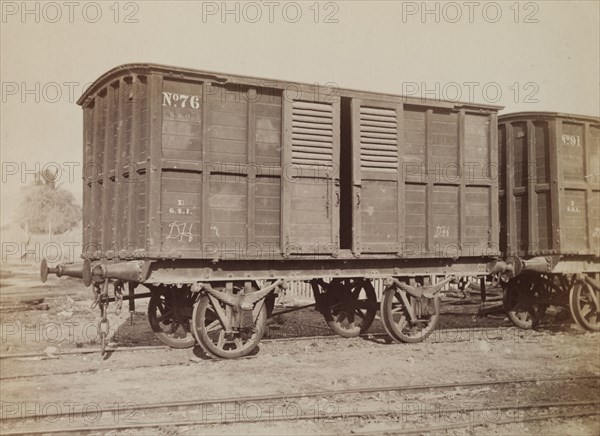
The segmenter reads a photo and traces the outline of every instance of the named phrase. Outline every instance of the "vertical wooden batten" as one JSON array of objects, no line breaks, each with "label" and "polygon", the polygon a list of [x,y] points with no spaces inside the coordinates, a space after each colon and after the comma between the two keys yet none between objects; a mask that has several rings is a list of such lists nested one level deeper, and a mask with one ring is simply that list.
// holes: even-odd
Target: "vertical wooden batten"
[{"label": "vertical wooden batten", "polygon": [[132,90],[133,94],[131,100],[131,128],[130,137],[129,170],[129,176],[127,194],[129,207],[127,221],[128,225],[127,236],[128,251],[132,248],[136,248],[136,244],[138,231],[136,219],[137,211],[135,207],[135,184],[140,182],[138,170],[140,164],[139,151],[139,139],[138,120],[139,116],[138,114],[140,102],[140,88],[141,84],[138,81],[137,74],[132,75]]},{"label": "vertical wooden batten", "polygon": [[505,125],[506,129],[505,133],[506,139],[505,155],[506,163],[506,189],[505,193],[506,201],[506,227],[508,235],[507,236],[507,255],[516,255],[518,251],[517,242],[517,228],[515,208],[514,185],[515,181],[514,172],[514,130],[511,122],[507,122]]},{"label": "vertical wooden batten", "polygon": [[110,249],[111,237],[113,231],[112,226],[112,216],[109,200],[110,188],[109,190],[110,176],[109,149],[111,146],[111,130],[112,120],[115,115],[112,109],[112,102],[114,99],[114,89],[111,83],[106,84],[106,111],[104,143],[104,148],[102,172],[103,176],[102,194],[103,198],[102,205],[102,221],[101,225],[103,229],[101,248],[102,253],[107,256],[111,257]]},{"label": "vertical wooden batten", "polygon": [[425,201],[426,217],[426,251],[431,252],[433,248],[434,229],[433,228],[433,209],[432,205],[433,197],[433,189],[435,176],[432,177],[430,172],[433,169],[429,167],[433,162],[432,139],[432,119],[433,109],[427,109],[425,113],[425,170],[427,182]]},{"label": "vertical wooden batten", "polygon": [[397,238],[398,240],[397,255],[402,256],[405,251],[404,243],[405,241],[405,220],[406,208],[404,207],[405,201],[405,165],[404,158],[405,148],[404,125],[404,105],[401,103],[396,106],[396,110],[397,130],[398,134],[397,138],[398,154],[397,192],[397,202],[398,223]]},{"label": "vertical wooden batten", "polygon": [[465,150],[466,110],[462,107],[459,111],[457,127],[458,131],[458,155],[459,177],[460,183],[459,187],[458,222],[459,223],[458,244],[461,251],[463,250],[467,237],[466,233],[467,215],[467,211],[465,195],[465,176]]},{"label": "vertical wooden batten", "polygon": [[148,230],[146,242],[147,246],[146,249],[152,253],[160,251],[161,239],[161,181],[162,167],[161,163],[162,159],[162,99],[163,77],[161,74],[154,73],[150,75],[148,82],[150,88],[148,98],[150,123],[149,124],[149,167],[147,173],[148,186],[147,207],[147,217],[146,221]]},{"label": "vertical wooden batten", "polygon": [[[101,190],[103,173],[103,162],[99,162],[98,158],[99,150],[104,147],[104,143],[100,143],[100,139],[101,119],[102,115],[101,111],[104,110],[99,102],[99,97],[96,93],[94,98],[93,131],[93,143],[90,160],[91,164],[90,167],[92,188],[91,193],[91,200],[92,208],[96,213],[103,214],[102,209],[96,210],[98,200],[103,194]],[[99,231],[100,223],[96,220],[90,219],[89,229],[90,233],[89,240],[91,257],[100,257],[101,253],[101,241],[99,237]]]},{"label": "vertical wooden batten", "polygon": [[358,257],[361,255],[361,228],[362,224],[361,209],[362,184],[361,165],[360,108],[362,103],[361,99],[353,98],[350,103],[351,119],[352,178],[352,182],[353,226],[352,249],[354,255]]},{"label": "vertical wooden batten", "polygon": [[247,172],[247,214],[246,245],[255,243],[256,218],[255,207],[257,176],[256,164],[256,108],[255,104],[256,88],[249,88],[247,91],[248,98],[247,105]]},{"label": "vertical wooden batten", "polygon": [[536,155],[536,145],[535,128],[533,122],[529,120],[526,124],[527,169],[527,186],[526,190],[528,209],[528,230],[527,253],[532,251],[537,252],[539,248],[538,245],[539,238],[538,225],[539,220],[538,216],[536,182],[537,173],[538,169]]},{"label": "vertical wooden batten", "polygon": [[117,127],[116,159],[115,172],[115,191],[113,200],[115,203],[114,218],[115,231],[113,237],[115,244],[115,256],[120,257],[122,253],[126,257],[123,245],[124,230],[127,225],[122,219],[124,211],[128,204],[120,200],[125,196],[123,192],[126,184],[123,174],[124,161],[123,150],[125,139],[125,123],[123,111],[125,97],[125,83],[124,78],[119,79],[117,111],[119,116]]},{"label": "vertical wooden batten", "polygon": [[490,182],[491,189],[490,196],[490,221],[489,223],[491,231],[490,238],[488,244],[494,251],[500,252],[499,229],[499,203],[497,200],[499,197],[499,179],[500,175],[499,171],[498,152],[498,117],[496,113],[490,114],[490,131],[489,158],[490,168],[487,176]]},{"label": "vertical wooden batten", "polygon": [[[83,206],[84,210],[92,210],[92,191],[94,187],[94,183],[93,176],[94,172],[91,164],[93,161],[93,135],[95,131],[94,126],[94,116],[95,106],[91,108],[89,100],[84,108],[84,124],[83,139],[84,143],[83,158],[84,167],[82,172],[83,192]],[[90,225],[91,217],[87,214],[83,214],[82,227],[83,231],[82,240],[83,243],[82,252],[83,257],[89,257],[90,239],[91,234],[90,229]]]},{"label": "vertical wooden batten", "polygon": [[340,107],[340,100],[338,99],[337,104],[332,102],[333,144],[332,150],[333,152],[333,159],[331,172],[328,183],[330,183],[331,188],[330,193],[331,208],[332,212],[331,239],[333,244],[332,251],[333,256],[337,257],[339,250],[339,235],[340,217],[339,215],[341,199],[340,184],[340,142],[341,138],[340,131],[341,120]]},{"label": "vertical wooden batten", "polygon": [[202,141],[202,172],[203,176],[202,181],[202,195],[201,224],[202,228],[201,235],[201,253],[209,250],[208,245],[210,241],[210,189],[211,165],[210,146],[210,128],[209,124],[210,104],[209,96],[211,95],[211,82],[203,82],[202,87]]},{"label": "vertical wooden batten", "polygon": [[557,139],[562,136],[562,121],[558,118],[551,123],[553,127],[553,131],[550,135],[551,151],[551,173],[557,179],[555,183],[553,179],[553,191],[552,195],[553,199],[552,216],[552,227],[554,231],[553,238],[555,242],[553,249],[557,252],[560,252],[562,245],[562,236],[560,232],[560,226],[563,221],[564,195],[564,167],[562,164],[560,145]]},{"label": "vertical wooden batten", "polygon": [[586,122],[584,125],[584,138],[583,151],[585,171],[585,176],[584,181],[586,184],[586,188],[585,205],[587,213],[587,250],[589,254],[594,254],[594,249],[593,242],[594,224],[600,217],[596,217],[596,220],[594,220],[592,208],[594,170],[591,159],[591,140],[590,123]]},{"label": "vertical wooden batten", "polygon": [[289,256],[290,242],[290,222],[291,200],[291,182],[290,178],[293,170],[291,163],[291,151],[292,143],[291,139],[292,125],[292,103],[290,97],[285,90],[282,94],[282,141],[281,160],[282,164],[281,185],[281,252],[284,257]]}]

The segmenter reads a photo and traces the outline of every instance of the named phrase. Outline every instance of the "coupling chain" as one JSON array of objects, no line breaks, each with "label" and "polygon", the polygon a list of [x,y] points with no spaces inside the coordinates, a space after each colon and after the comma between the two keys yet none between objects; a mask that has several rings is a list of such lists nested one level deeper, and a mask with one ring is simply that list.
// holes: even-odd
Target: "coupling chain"
[{"label": "coupling chain", "polygon": [[123,297],[123,289],[124,287],[122,282],[121,281],[117,281],[114,285],[114,292],[116,305],[115,309],[115,313],[117,316],[120,315],[122,309]]},{"label": "coupling chain", "polygon": [[101,314],[101,318],[98,324],[98,329],[100,337],[101,347],[101,355],[104,355],[105,353],[107,339],[110,329],[109,322],[107,318],[107,310],[109,302],[108,291],[108,279],[105,279],[102,287],[102,291],[99,297],[99,305]]},{"label": "coupling chain", "polygon": [[92,290],[93,294],[93,300],[90,306],[91,309],[94,309],[100,302],[101,288],[101,284],[97,283],[94,283],[93,286]]}]

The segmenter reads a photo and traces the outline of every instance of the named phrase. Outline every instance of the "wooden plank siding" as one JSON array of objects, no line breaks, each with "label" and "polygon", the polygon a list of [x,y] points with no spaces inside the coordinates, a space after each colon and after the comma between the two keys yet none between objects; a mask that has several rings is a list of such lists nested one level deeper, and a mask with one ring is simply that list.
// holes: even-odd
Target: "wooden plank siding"
[{"label": "wooden plank siding", "polygon": [[287,93],[283,96],[283,146],[284,150],[282,163],[284,171],[282,182],[282,224],[287,223],[282,228],[282,251],[285,256],[311,254],[337,254],[339,241],[339,170],[338,166],[340,149],[340,102],[327,102],[316,99],[298,99]]},{"label": "wooden plank siding", "polygon": [[166,80],[164,90],[170,97],[163,102],[164,117],[163,132],[163,159],[168,169],[163,170],[162,197],[162,251],[174,257],[184,256],[188,253],[202,257],[235,257],[248,251],[260,255],[263,245],[279,245],[281,125],[281,96],[270,95],[263,90],[250,87],[225,86],[206,82],[193,84],[178,81]]},{"label": "wooden plank siding", "polygon": [[509,231],[500,233],[503,241],[508,247],[507,252],[512,255],[531,256],[550,254],[577,255],[600,254],[600,231],[599,218],[600,178],[598,174],[598,159],[600,145],[597,138],[599,120],[590,117],[550,113],[521,113],[501,116],[499,128],[501,155],[513,156],[507,162],[508,170],[507,187],[502,200],[509,206],[506,216]]},{"label": "wooden plank siding", "polygon": [[[298,84],[290,93],[283,84],[268,85],[236,76],[170,70],[159,66],[141,66],[118,70],[100,78],[79,102],[84,105],[84,162],[98,163],[98,176],[88,175],[84,181],[84,242],[94,248],[85,253],[88,258],[223,259],[348,258],[445,258],[499,256],[498,182],[493,169],[498,162],[496,140],[497,107],[418,99],[341,89],[336,96],[315,92],[315,86]],[[340,226],[352,226],[352,239],[342,243]],[[341,173],[341,155],[350,156],[348,168]],[[539,235],[545,235],[549,226],[539,223]],[[597,137],[597,131],[587,130],[586,137]],[[341,210],[353,212],[351,216],[341,216]]]},{"label": "wooden plank siding", "polygon": [[130,257],[146,246],[144,240],[146,220],[146,183],[140,175],[145,173],[146,157],[140,162],[140,150],[146,150],[148,134],[145,130],[149,123],[143,118],[148,114],[145,83],[140,82],[137,76],[125,76],[109,84],[96,95],[84,109],[84,134],[86,146],[84,152],[84,253],[91,258],[102,256],[110,258],[115,257]]},{"label": "wooden plank siding", "polygon": [[403,202],[401,172],[401,146],[402,106],[370,100],[353,100],[352,105],[352,113],[353,127],[356,132],[353,138],[354,169],[355,173],[353,184],[354,192],[352,196],[356,205],[353,224],[355,241],[353,245],[353,251],[357,256],[363,253],[391,253],[396,254],[401,252],[403,211],[401,206]]},{"label": "wooden plank siding", "polygon": [[[93,158],[94,134],[95,130],[93,126],[95,106],[93,103],[83,108],[83,140],[84,144],[83,151],[83,168],[82,175],[83,179],[82,208],[87,211],[92,210],[92,190],[95,183],[96,173]],[[93,248],[91,241],[93,220],[91,214],[87,213],[82,215],[82,245],[82,254],[85,256],[94,256],[96,250]]]},{"label": "wooden plank siding", "polygon": [[[96,95],[97,113],[95,110],[95,120],[94,149],[93,161],[95,162],[96,176],[96,180],[93,185],[92,193],[93,199],[93,209],[87,212],[93,217],[103,217],[103,201],[104,195],[103,191],[105,166],[104,165],[104,157],[106,130],[106,113],[107,109],[106,98],[106,89]],[[104,253],[103,236],[103,220],[92,219],[92,236],[91,241],[98,254]]]}]

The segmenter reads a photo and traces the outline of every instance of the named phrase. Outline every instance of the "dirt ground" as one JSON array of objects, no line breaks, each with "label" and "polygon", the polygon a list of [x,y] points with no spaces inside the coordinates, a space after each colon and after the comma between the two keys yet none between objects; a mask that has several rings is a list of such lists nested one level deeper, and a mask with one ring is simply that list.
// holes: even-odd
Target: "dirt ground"
[{"label": "dirt ground", "polygon": [[[91,293],[72,279],[50,279],[46,285],[35,284],[37,296],[43,292],[47,307],[9,310],[16,300],[33,299],[21,283],[35,283],[33,274],[22,282],[17,275],[24,273],[15,268],[3,271],[0,301],[2,308],[0,355],[46,351],[46,355],[0,359],[0,391],[3,417],[35,410],[42,411],[50,405],[61,408],[73,403],[76,410],[92,405],[100,409],[119,403],[134,414],[119,417],[121,423],[127,418],[145,420],[152,418],[135,412],[135,406],[153,402],[201,399],[397,385],[563,376],[596,375],[600,373],[600,335],[585,332],[568,322],[538,331],[524,331],[513,328],[503,316],[476,317],[477,306],[467,305],[456,308],[444,308],[439,328],[426,342],[415,344],[396,344],[379,335],[350,339],[335,337],[317,312],[307,309],[278,317],[272,322],[257,354],[249,358],[229,361],[207,359],[198,347],[182,350],[114,351],[103,358],[97,354],[59,355],[59,351],[98,346],[96,324],[99,310],[90,311]],[[397,394],[314,400],[293,404],[299,410],[349,411],[366,407],[376,412],[387,411],[396,413],[408,405],[426,408],[462,404],[501,404],[510,401],[521,405],[558,398],[568,401],[598,399],[597,382],[573,382],[555,386],[515,386],[501,390],[485,389],[411,397]],[[152,434],[301,434],[377,433],[398,425],[398,418],[352,418],[332,420],[293,420],[263,424],[247,423],[243,411],[238,409],[239,422],[225,427],[182,427],[153,430]],[[508,426],[496,426],[493,420],[471,432],[477,434],[600,434],[599,420],[596,416],[563,421],[517,422]],[[112,304],[109,317],[113,344],[121,348],[129,346],[160,345],[149,328],[145,313],[147,301],[139,300],[131,324],[126,302],[121,316],[114,315]],[[422,415],[416,422],[443,425],[449,420]],[[267,339],[304,336],[303,340],[271,341]],[[380,322],[375,322],[369,332],[384,332]],[[136,430],[125,434],[148,434],[148,430]],[[36,428],[44,428],[55,423],[39,422]],[[445,331],[454,327],[467,328],[459,332]],[[463,429],[449,434],[465,434]],[[491,327],[483,332],[477,327]]]}]

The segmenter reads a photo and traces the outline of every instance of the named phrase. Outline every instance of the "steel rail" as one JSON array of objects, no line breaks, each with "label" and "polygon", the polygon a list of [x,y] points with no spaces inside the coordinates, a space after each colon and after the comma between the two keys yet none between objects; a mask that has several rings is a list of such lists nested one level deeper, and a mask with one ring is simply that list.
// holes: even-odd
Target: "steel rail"
[{"label": "steel rail", "polygon": [[[99,354],[100,350],[96,348],[86,349],[66,350],[53,354],[49,355],[45,353],[27,353],[7,355],[0,355],[0,359],[46,357],[49,359],[54,359],[64,355]],[[277,343],[309,341],[347,340],[352,338],[344,338],[334,334],[329,335],[275,338],[261,340],[261,343]],[[0,381],[61,375],[60,376],[83,373],[90,374],[101,372],[104,368],[95,368],[71,371],[51,373],[26,374],[6,376],[0,376]],[[433,334],[435,338],[435,332],[452,333],[466,333],[490,331],[507,331],[526,332],[530,330],[522,330],[515,326],[507,326],[503,327],[492,327],[436,330]],[[157,346],[140,346],[116,348],[111,348],[107,349],[108,353],[125,351],[129,352],[162,350],[171,351],[176,350],[166,345],[161,345]],[[198,363],[194,361],[176,362],[158,365],[144,365],[118,369],[131,370],[139,368],[144,368],[192,365]],[[366,333],[358,336],[363,339],[384,338],[390,338],[386,333]],[[225,359],[212,358],[203,360],[203,362],[210,363],[223,362]],[[461,342],[476,339],[472,337],[467,338],[451,338],[453,342]],[[248,355],[234,360],[246,360],[258,358],[260,356],[254,355]],[[430,339],[428,343],[434,344],[446,341],[444,340]],[[493,337],[487,337],[483,339],[493,340]]]},{"label": "steel rail", "polygon": [[[437,329],[433,331],[431,337],[435,338],[436,332],[449,333],[460,333],[490,331],[509,331],[513,330],[525,334],[533,332],[532,330],[524,330],[512,325],[510,326],[488,327]],[[297,341],[322,340],[331,339],[347,340],[353,338],[344,338],[332,332],[330,335],[322,335],[291,337],[287,337],[262,339],[260,343],[292,342]],[[107,348],[107,352],[141,351],[166,350],[174,349],[166,345],[157,345],[155,346],[140,346]],[[100,348],[80,348],[82,349],[65,350],[50,354],[51,356],[74,355],[100,353]],[[7,359],[42,357],[48,356],[48,353],[40,352],[31,352],[27,353],[0,354],[0,360]],[[389,337],[386,333],[382,332],[378,333],[370,333],[366,332],[358,337],[366,339],[370,338]],[[328,327],[323,327],[322,330],[328,330]],[[437,343],[434,340],[428,343]]]},{"label": "steel rail", "polygon": [[[164,412],[182,410],[217,404],[235,404],[265,401],[281,401],[295,399],[315,397],[328,397],[344,395],[368,394],[390,392],[409,392],[478,387],[483,386],[500,386],[512,384],[519,384],[581,380],[600,379],[600,375],[590,375],[572,376],[519,379],[514,379],[479,381],[445,383],[418,385],[408,385],[386,386],[367,388],[354,388],[325,391],[311,391],[303,393],[271,394],[242,397],[226,397],[222,398],[168,402],[148,403],[136,406],[136,411],[159,411]],[[58,419],[72,416],[73,412],[54,412],[49,413],[30,415],[23,417],[15,416],[1,417],[0,422],[10,422],[32,420],[38,421],[49,418]],[[101,409],[101,414],[120,413],[124,410],[117,406],[112,406]]]},{"label": "steel rail", "polygon": [[[0,354],[0,360],[5,359],[30,358],[35,357],[41,357],[69,355],[75,355],[100,353],[100,348],[80,348],[82,349],[64,350],[54,353],[34,352],[24,353],[4,354]],[[123,347],[111,348],[107,346],[107,351],[112,352],[135,351],[144,351],[165,349],[170,351],[171,347],[164,345],[158,345],[156,346],[145,346]]]},{"label": "steel rail", "polygon": [[[228,425],[240,423],[246,424],[268,422],[268,423],[297,420],[319,420],[350,419],[365,417],[394,417],[410,415],[431,415],[441,413],[436,410],[385,410],[381,411],[371,410],[362,410],[317,414],[304,414],[291,418],[286,416],[275,417],[271,416],[228,420],[211,419],[171,420],[138,423],[58,428],[47,428],[43,430],[27,430],[3,431],[3,435],[9,436],[60,434],[101,432],[168,427],[223,425]],[[597,408],[600,404],[599,400],[589,400],[585,401],[557,402],[538,403],[516,406],[511,404],[491,407],[482,406],[465,408],[444,408],[444,414],[461,414],[478,412],[535,409],[564,408],[594,406],[594,410],[569,413],[546,414],[528,418],[514,418],[502,420],[483,420],[472,422],[451,424],[443,426],[427,427],[379,429],[374,431],[368,431],[352,430],[356,434],[420,434],[428,432],[485,425],[501,425],[556,418],[598,415]]]},{"label": "steel rail", "polygon": [[[0,359],[45,357],[52,359],[65,355],[95,354],[99,354],[99,349],[93,348],[87,349],[66,350],[53,354],[49,355],[45,353],[27,353],[7,355],[4,356],[0,355]],[[50,376],[62,376],[82,373],[91,374],[99,372],[104,368],[95,368],[71,371],[51,373],[26,374],[6,376],[0,376],[0,381]],[[261,343],[296,342],[305,341],[348,340],[335,334],[329,335],[275,338],[262,340]],[[514,329],[517,332],[522,330],[512,326],[506,327],[492,327],[436,330],[436,332],[455,333],[465,333],[489,331],[509,331]],[[108,353],[127,351],[129,352],[162,350],[171,351],[175,349],[165,345],[158,346],[145,346],[114,348],[107,349]],[[189,362],[177,362],[158,365],[144,365],[127,368],[119,368],[124,370],[140,368],[149,368],[161,366],[176,366],[191,365],[198,362]],[[358,336],[363,339],[382,338],[388,338],[387,333],[366,333]],[[242,360],[253,359],[260,356],[251,355],[235,359],[236,360]],[[206,362],[222,362],[223,359],[212,358],[204,360]],[[475,339],[471,337],[464,339],[453,339],[452,342],[460,342]],[[443,342],[433,339],[429,343],[433,344]]]},{"label": "steel rail", "polygon": [[[491,425],[507,425],[553,419],[571,418],[600,415],[597,409],[596,410],[585,411],[562,413],[559,412],[515,419],[506,419],[494,421],[490,420],[481,420],[472,422],[460,423],[451,423],[447,425],[437,426],[407,428],[399,428],[381,429],[374,431],[363,431],[357,430],[352,432],[355,434],[364,435],[372,434],[385,435],[408,434],[427,434],[438,431],[443,431]],[[540,406],[535,405],[519,408],[530,408],[573,407],[585,405],[599,405],[600,403],[596,401],[591,401],[584,404],[578,404],[575,402],[570,405],[566,402],[563,406],[558,403],[556,405]],[[502,410],[498,408],[492,408],[488,410]]]}]

